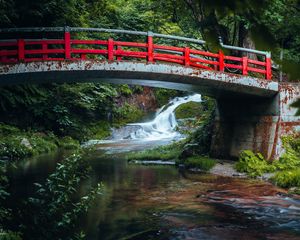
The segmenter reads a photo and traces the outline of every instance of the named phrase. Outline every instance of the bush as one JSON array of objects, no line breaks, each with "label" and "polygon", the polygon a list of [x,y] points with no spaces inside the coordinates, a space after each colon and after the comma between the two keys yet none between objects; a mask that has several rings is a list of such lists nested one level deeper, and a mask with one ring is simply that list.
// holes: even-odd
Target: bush
[{"label": "bush", "polygon": [[186,168],[196,168],[204,171],[208,171],[213,167],[215,166],[216,162],[216,161],[210,158],[202,156],[192,156],[194,157],[190,157],[184,160],[183,163],[184,164]]},{"label": "bush", "polygon": [[235,165],[236,170],[240,172],[244,172],[248,174],[249,176],[253,177],[260,176],[266,172],[275,171],[276,167],[267,162],[264,158],[261,153],[256,153],[256,154],[249,150],[243,150],[240,155],[239,160]]},{"label": "bush", "polygon": [[300,139],[299,137],[291,136],[286,136],[282,138],[283,144],[285,151],[278,161],[274,161],[274,164],[278,170],[289,170],[294,169],[298,167],[300,167]]},{"label": "bush", "polygon": [[297,169],[288,171],[281,171],[276,173],[271,179],[275,184],[281,187],[288,187],[286,188],[293,187],[300,187],[300,168]]},{"label": "bush", "polygon": [[103,185],[99,183],[91,188],[83,191],[80,187],[84,180],[88,178],[91,169],[89,164],[82,156],[80,151],[73,153],[73,154],[58,164],[55,170],[46,180],[43,184],[35,183],[36,191],[33,196],[29,197],[25,202],[24,208],[19,211],[14,217],[14,221],[19,221],[18,226],[22,226],[22,232],[25,239],[57,239],[57,235],[62,239],[73,239],[72,235],[76,234],[76,227],[77,227],[81,217],[86,213],[96,197],[102,193]]},{"label": "bush", "polygon": [[63,148],[68,150],[77,149],[80,147],[79,141],[72,139],[74,138],[68,137],[62,137],[64,138],[60,139],[59,143],[59,147]]},{"label": "bush", "polygon": [[8,231],[0,230],[0,239],[3,240],[22,240],[22,239],[19,233],[11,232],[13,231]]}]

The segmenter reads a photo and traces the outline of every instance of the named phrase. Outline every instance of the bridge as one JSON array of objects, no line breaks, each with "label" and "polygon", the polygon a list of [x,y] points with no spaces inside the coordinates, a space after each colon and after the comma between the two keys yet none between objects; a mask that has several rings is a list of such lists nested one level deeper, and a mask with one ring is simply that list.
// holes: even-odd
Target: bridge
[{"label": "bridge", "polygon": [[[295,110],[288,106],[300,96],[300,86],[295,84],[279,83],[272,78],[271,54],[267,52],[226,45],[220,41],[220,49],[217,53],[208,51],[205,41],[197,39],[167,35],[150,32],[142,32],[112,29],[59,27],[61,28],[28,28],[0,29],[0,85],[55,82],[103,82],[140,85],[168,88],[196,92],[214,97],[217,101],[218,107],[215,122],[215,131],[211,148],[212,155],[219,157],[236,157],[242,149],[249,149],[262,152],[267,159],[277,158],[282,152],[280,136],[293,132],[300,124],[300,119],[294,116]],[[241,53],[242,57],[223,54],[229,50]],[[248,57],[249,53],[255,56],[255,60]]]}]

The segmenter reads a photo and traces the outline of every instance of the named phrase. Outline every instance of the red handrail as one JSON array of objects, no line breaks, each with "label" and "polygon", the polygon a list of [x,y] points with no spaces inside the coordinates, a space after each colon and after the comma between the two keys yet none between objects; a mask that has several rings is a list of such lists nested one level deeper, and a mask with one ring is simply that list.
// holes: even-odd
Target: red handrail
[{"label": "red handrail", "polygon": [[112,38],[105,40],[88,40],[72,39],[70,31],[65,31],[63,39],[27,39],[5,40],[0,40],[0,63],[5,64],[22,62],[43,61],[59,61],[67,59],[71,61],[89,59],[93,59],[96,57],[110,61],[121,61],[133,59],[139,59],[151,63],[160,61],[178,64],[189,67],[204,69],[230,72],[234,71],[239,74],[246,75],[250,73],[254,73],[265,76],[264,78],[270,80],[272,76],[271,69],[271,59],[267,56],[264,57],[265,61],[252,60],[245,57],[225,56],[221,50],[217,53],[206,52],[191,48],[189,46],[179,47],[154,44],[153,35],[149,34],[145,43],[137,42],[114,41]]}]

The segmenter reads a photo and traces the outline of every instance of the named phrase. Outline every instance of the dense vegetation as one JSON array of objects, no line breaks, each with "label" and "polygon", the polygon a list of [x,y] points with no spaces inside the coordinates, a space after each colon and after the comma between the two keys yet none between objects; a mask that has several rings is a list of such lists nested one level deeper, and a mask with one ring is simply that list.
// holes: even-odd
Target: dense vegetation
[{"label": "dense vegetation", "polygon": [[[88,167],[78,154],[66,159],[47,180],[45,184],[37,184],[36,194],[27,200],[20,212],[13,212],[5,205],[10,199],[8,190],[9,182],[7,175],[8,159],[17,160],[37,154],[51,151],[59,147],[74,148],[81,142],[93,137],[104,138],[109,135],[110,126],[117,126],[140,119],[145,114],[138,107],[127,103],[125,99],[135,94],[143,94],[143,88],[124,85],[118,86],[90,83],[74,83],[69,84],[20,85],[0,87],[0,188],[0,230],[8,239],[33,238],[37,235],[43,239],[56,239],[57,233],[64,239],[81,239],[85,234],[72,232],[79,216],[85,212],[91,201],[99,192],[101,186],[96,186],[80,199],[71,199],[72,195],[78,188],[82,180],[87,178]],[[295,0],[249,0],[241,1],[167,0],[163,1],[159,0],[47,0],[35,1],[13,0],[0,0],[0,27],[69,26],[116,28],[156,32],[205,39],[208,43],[204,48],[215,52],[219,47],[217,40],[220,35],[223,39],[224,43],[244,47],[272,50],[273,58],[283,69],[294,82],[299,76],[298,66],[300,61],[299,42],[300,20],[300,2]],[[140,158],[145,158],[154,153],[167,159],[179,158],[179,162],[193,167],[197,165],[209,169],[213,164],[203,156],[208,156],[210,143],[214,102],[210,100],[204,106],[202,114],[196,123],[199,127],[186,142],[174,147],[166,147],[140,154]],[[285,170],[274,175],[274,181],[281,186],[299,185],[299,169],[299,140],[289,140],[286,153],[277,163],[269,164],[258,154],[243,152],[237,168],[252,175],[260,175],[267,171]],[[160,89],[154,91],[158,107],[179,92]],[[19,224],[27,216],[30,225]],[[27,211],[34,208],[38,214],[31,215]],[[19,222],[11,230],[12,222],[19,218]],[[131,40],[134,36],[122,36]],[[284,60],[279,59],[282,51]],[[237,51],[230,54],[241,55]],[[188,111],[194,111],[194,106],[192,106]],[[300,101],[294,105],[300,107]],[[178,110],[182,115],[187,113]],[[279,71],[274,71],[276,77]]]},{"label": "dense vegetation", "polygon": [[275,173],[271,180],[279,186],[288,188],[293,187],[297,187],[292,191],[299,192],[300,186],[300,170],[300,136],[290,136],[283,138],[283,141],[285,152],[279,159],[272,162],[265,160],[263,156],[259,153],[254,153],[250,150],[246,150],[242,152],[238,161],[235,166],[238,171],[247,173],[249,176],[254,177],[261,176],[265,173]]}]

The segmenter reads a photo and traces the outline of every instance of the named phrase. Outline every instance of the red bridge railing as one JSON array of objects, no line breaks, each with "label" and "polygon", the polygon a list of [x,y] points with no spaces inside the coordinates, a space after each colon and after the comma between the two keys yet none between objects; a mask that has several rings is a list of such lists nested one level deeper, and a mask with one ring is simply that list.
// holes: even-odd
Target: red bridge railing
[{"label": "red bridge railing", "polygon": [[[224,55],[222,49],[217,53],[199,50],[189,45],[196,44],[204,45],[205,41],[194,39],[160,34],[149,32],[140,32],[123,30],[109,29],[79,28],[70,28],[32,28],[10,29],[0,29],[0,59],[0,63],[6,64],[22,62],[45,61],[57,61],[68,60],[73,61],[89,59],[105,59],[109,61],[139,60],[143,60],[150,63],[159,62],[165,62],[203,69],[229,72],[233,72],[244,75],[251,73],[258,77],[263,77],[270,80],[272,76],[271,69],[271,61],[270,54],[267,52],[225,45],[221,41],[221,47],[246,52],[258,55],[261,60],[254,60],[247,57],[240,57]],[[136,42],[120,41],[109,38],[104,40],[78,39],[75,34],[71,37],[72,32],[100,32],[118,34],[130,34],[146,36],[146,42]],[[54,32],[63,32],[62,39],[27,39],[18,37],[14,39],[3,39],[4,34],[12,34],[14,37],[26,33],[27,35],[32,33],[34,37],[38,34],[44,35],[53,33]],[[154,38],[165,38],[187,43],[182,47],[155,44]]]}]

